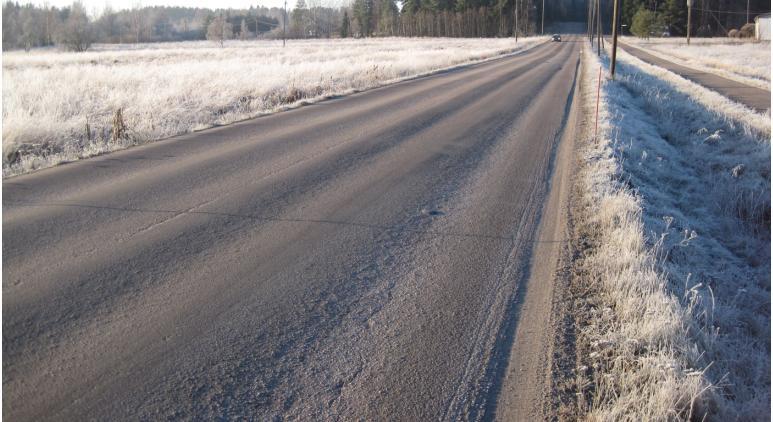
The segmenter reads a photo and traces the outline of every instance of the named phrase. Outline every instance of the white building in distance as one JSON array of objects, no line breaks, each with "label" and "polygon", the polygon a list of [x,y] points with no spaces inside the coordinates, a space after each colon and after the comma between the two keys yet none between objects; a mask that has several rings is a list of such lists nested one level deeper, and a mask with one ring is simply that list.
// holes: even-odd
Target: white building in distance
[{"label": "white building in distance", "polygon": [[755,38],[758,40],[771,40],[771,17],[770,13],[766,14],[758,15],[755,19]]}]

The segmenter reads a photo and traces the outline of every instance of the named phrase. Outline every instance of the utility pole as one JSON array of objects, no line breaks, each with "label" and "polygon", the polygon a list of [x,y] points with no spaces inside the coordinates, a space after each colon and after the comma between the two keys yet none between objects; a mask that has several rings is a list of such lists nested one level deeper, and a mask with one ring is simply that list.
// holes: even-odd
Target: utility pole
[{"label": "utility pole", "polygon": [[588,1],[589,7],[589,24],[588,29],[590,42],[592,47],[594,41],[595,29],[595,1]]},{"label": "utility pole", "polygon": [[287,46],[286,45],[286,31],[287,11],[287,0],[285,0],[284,3],[284,7],[283,26],[283,33],[282,31],[283,37],[283,47]]},{"label": "utility pole", "polygon": [[591,26],[590,30],[591,36],[591,46],[592,48],[592,44],[595,42],[596,32],[596,1],[594,0],[588,1],[591,5],[590,10],[592,11],[590,12]]},{"label": "utility pole", "polygon": [[519,32],[518,23],[518,0],[515,0],[515,40],[517,43],[518,39],[518,30]]},{"label": "utility pole", "polygon": [[691,14],[692,0],[687,0],[688,12],[687,26],[686,35],[687,33],[686,39],[688,46],[690,43],[691,23]]},{"label": "utility pole", "polygon": [[541,29],[541,35],[544,35],[544,29],[545,11],[545,0],[542,0],[542,10]]},{"label": "utility pole", "polygon": [[750,13],[749,11],[750,9],[750,0],[747,0],[747,5],[746,18],[746,23],[750,23],[749,17]]},{"label": "utility pole", "polygon": [[597,39],[597,53],[600,57],[602,31],[601,26],[600,0],[596,0],[596,11]]},{"label": "utility pole", "polygon": [[618,34],[618,20],[619,0],[614,0],[613,5],[613,11],[612,30],[613,40],[610,71],[613,80],[615,75],[616,59],[617,40]]}]

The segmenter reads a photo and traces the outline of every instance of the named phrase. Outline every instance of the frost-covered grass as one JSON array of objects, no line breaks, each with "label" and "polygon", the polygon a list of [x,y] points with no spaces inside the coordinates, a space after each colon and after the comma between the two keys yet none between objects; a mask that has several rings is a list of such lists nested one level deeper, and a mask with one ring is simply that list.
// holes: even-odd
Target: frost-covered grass
[{"label": "frost-covered grass", "polygon": [[[85,53],[69,53],[48,49],[28,53],[16,52],[3,53],[3,175],[7,176],[215,125],[224,124],[306,102],[373,87],[464,63],[482,60],[535,46],[546,38],[521,38],[516,44],[513,39],[430,39],[386,38],[359,40],[290,40],[284,49],[280,41],[231,41],[222,48],[211,42],[191,42],[123,46],[100,45]],[[119,108],[127,128],[127,135],[113,140],[113,118]]]},{"label": "frost-covered grass", "polygon": [[771,47],[770,42],[760,42],[730,38],[692,38],[689,47],[684,38],[653,38],[646,40],[635,37],[622,37],[622,41],[646,50],[651,53],[665,59],[700,70],[710,72],[754,86],[770,90],[771,60],[770,51]]},{"label": "frost-covered grass", "polygon": [[[760,115],[708,107],[709,90],[693,84],[689,94],[683,90],[688,81],[677,80],[628,55],[620,55],[617,81],[603,81],[599,117],[599,136],[584,145],[585,164],[578,176],[582,194],[578,229],[589,246],[578,264],[589,294],[585,299],[586,322],[577,330],[581,363],[577,371],[580,406],[591,420],[723,420],[769,420],[770,409],[770,123],[760,126]],[[585,52],[583,102],[589,115],[595,112],[598,69],[602,63],[607,74],[607,59]]]}]

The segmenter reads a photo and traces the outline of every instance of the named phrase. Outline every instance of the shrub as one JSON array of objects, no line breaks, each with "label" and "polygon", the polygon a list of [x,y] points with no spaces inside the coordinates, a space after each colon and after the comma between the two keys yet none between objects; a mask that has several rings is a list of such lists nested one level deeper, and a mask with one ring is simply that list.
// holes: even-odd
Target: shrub
[{"label": "shrub", "polygon": [[640,8],[634,16],[631,28],[631,32],[635,35],[641,38],[649,38],[650,34],[655,30],[657,22],[657,14],[645,8]]},{"label": "shrub", "polygon": [[739,36],[742,38],[750,38],[754,37],[755,33],[755,24],[751,23],[747,23],[741,27]]}]

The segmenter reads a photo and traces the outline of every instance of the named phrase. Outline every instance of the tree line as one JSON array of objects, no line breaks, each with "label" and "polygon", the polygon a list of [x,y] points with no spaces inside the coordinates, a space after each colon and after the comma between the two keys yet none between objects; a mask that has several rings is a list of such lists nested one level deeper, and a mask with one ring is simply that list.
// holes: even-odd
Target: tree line
[{"label": "tree line", "polygon": [[225,20],[231,30],[230,37],[248,38],[271,32],[281,25],[282,9],[253,7],[243,10],[213,10],[202,8],[170,7],[135,7],[131,9],[114,10],[107,5],[98,16],[91,16],[80,1],[62,8],[6,1],[2,9],[2,50],[58,45],[74,51],[83,51],[93,43],[137,43],[194,40],[206,40],[209,28],[217,19]]},{"label": "tree line", "polygon": [[[520,35],[538,34],[542,1],[536,0],[404,0],[400,9],[396,0],[355,0],[347,6],[326,6],[319,0],[296,0],[295,6],[285,12],[279,8],[253,7],[246,9],[217,9],[174,7],[136,7],[129,9],[115,10],[107,6],[98,15],[90,14],[80,1],[65,7],[44,6],[8,1],[3,4],[2,15],[3,32],[2,44],[3,50],[40,47],[57,45],[75,51],[83,51],[93,43],[137,43],[209,39],[222,42],[228,39],[362,37],[383,36],[500,37],[513,36],[517,30]],[[549,23],[562,8],[557,5],[545,18]]]},{"label": "tree line", "polygon": [[[687,0],[621,0],[621,22],[624,34],[631,34],[643,37],[656,36],[685,36],[687,27]],[[755,16],[764,13],[770,13],[771,7],[770,0],[755,0],[743,1],[721,0],[693,0],[691,26],[691,35],[699,37],[726,36],[731,35],[731,31],[742,28],[746,23],[753,23]],[[611,1],[605,0],[601,5],[604,28],[611,28]]]}]

